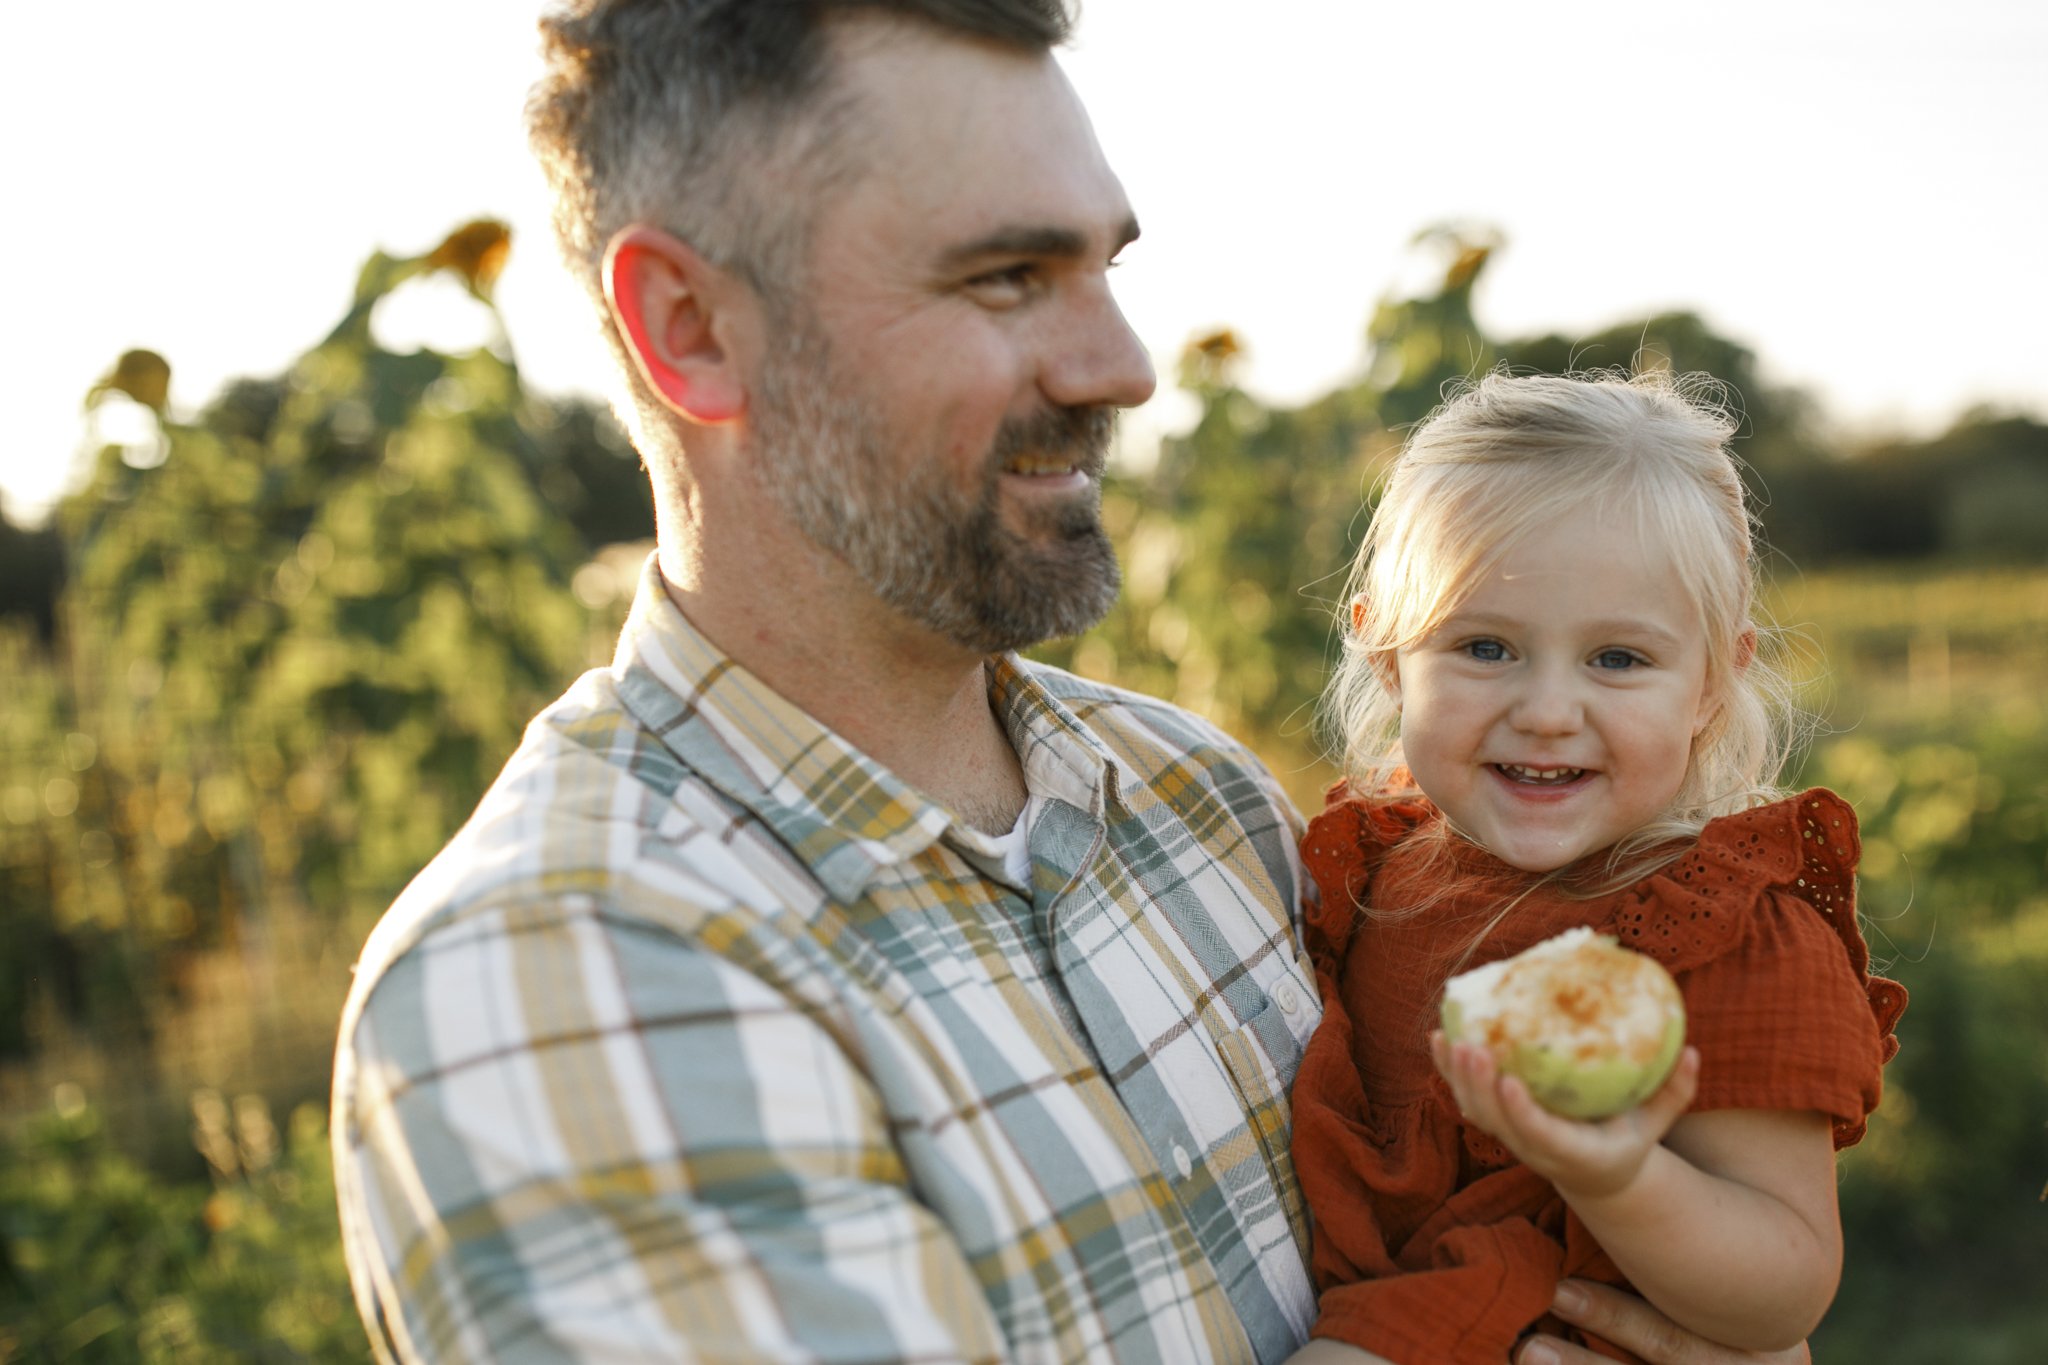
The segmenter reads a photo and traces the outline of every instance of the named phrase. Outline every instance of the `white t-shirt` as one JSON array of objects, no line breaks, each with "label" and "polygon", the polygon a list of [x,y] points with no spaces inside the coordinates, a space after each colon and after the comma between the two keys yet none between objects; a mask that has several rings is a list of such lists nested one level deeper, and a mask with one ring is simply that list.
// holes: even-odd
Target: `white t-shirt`
[{"label": "white t-shirt", "polygon": [[1027,888],[1031,885],[1030,871],[1029,828],[1038,808],[1038,797],[1034,795],[1029,797],[1014,826],[1003,835],[984,835],[1000,857],[1007,877],[1016,884]]}]

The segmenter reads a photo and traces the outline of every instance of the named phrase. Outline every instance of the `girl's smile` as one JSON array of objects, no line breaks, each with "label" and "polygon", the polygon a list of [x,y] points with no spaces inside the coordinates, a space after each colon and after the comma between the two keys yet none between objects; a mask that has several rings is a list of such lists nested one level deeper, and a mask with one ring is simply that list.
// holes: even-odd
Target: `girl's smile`
[{"label": "girl's smile", "polygon": [[1688,772],[1692,739],[1714,712],[1706,687],[1707,652],[1696,610],[1667,555],[1645,542],[1628,519],[1587,506],[1522,537],[1448,619],[1412,646],[1396,652],[1394,687],[1401,706],[1403,755],[1419,785],[1459,830],[1517,869],[1551,871],[1603,849],[1656,819],[1668,808]]},{"label": "girl's smile", "polygon": [[1532,784],[1537,786],[1558,787],[1574,782],[1588,774],[1588,770],[1583,768],[1539,768],[1517,764],[1495,764],[1495,769],[1509,782],[1519,784]]}]

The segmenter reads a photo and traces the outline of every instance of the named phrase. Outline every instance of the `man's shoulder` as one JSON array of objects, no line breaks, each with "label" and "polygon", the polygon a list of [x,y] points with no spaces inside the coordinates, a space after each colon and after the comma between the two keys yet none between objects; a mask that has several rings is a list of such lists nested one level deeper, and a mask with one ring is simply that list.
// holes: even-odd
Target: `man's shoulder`
[{"label": "man's shoulder", "polygon": [[517,749],[460,830],[410,882],[378,923],[357,964],[359,991],[426,937],[518,921],[595,916],[689,938],[708,917],[771,901],[773,893],[722,839],[695,836],[727,832],[744,814],[709,789],[621,704],[608,674],[595,670],[531,720]]},{"label": "man's shoulder", "polygon": [[1167,753],[1208,755],[1267,773],[1264,764],[1249,747],[1197,713],[1157,697],[1078,676],[1056,666],[1026,659],[1020,661],[1024,672],[1095,734]]}]

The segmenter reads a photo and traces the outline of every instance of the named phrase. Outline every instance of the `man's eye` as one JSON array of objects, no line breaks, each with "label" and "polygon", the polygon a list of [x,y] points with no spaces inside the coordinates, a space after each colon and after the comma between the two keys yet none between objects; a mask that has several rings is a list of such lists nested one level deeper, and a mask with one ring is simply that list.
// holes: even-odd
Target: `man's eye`
[{"label": "man's eye", "polygon": [[986,291],[1026,292],[1036,284],[1038,276],[1037,267],[1030,263],[1020,263],[997,270],[985,272],[969,280],[969,286]]},{"label": "man's eye", "polygon": [[1595,666],[1602,669],[1615,670],[1626,670],[1637,666],[1644,662],[1641,657],[1625,649],[1614,648],[1601,651],[1593,658]]},{"label": "man's eye", "polygon": [[1499,641],[1487,639],[1468,642],[1465,647],[1466,652],[1472,659],[1488,662],[1504,661],[1508,656],[1506,647]]}]

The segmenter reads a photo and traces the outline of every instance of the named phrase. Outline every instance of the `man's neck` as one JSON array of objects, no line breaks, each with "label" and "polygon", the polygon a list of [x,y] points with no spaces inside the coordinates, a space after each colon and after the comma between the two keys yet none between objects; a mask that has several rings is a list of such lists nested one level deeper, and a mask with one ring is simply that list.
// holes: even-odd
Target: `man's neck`
[{"label": "man's neck", "polygon": [[915,625],[854,587],[813,552],[781,559],[772,568],[711,561],[664,537],[657,554],[670,598],[699,632],[769,687],[970,825],[995,834],[1012,828],[1027,798],[1020,761],[988,698],[988,660]]}]

